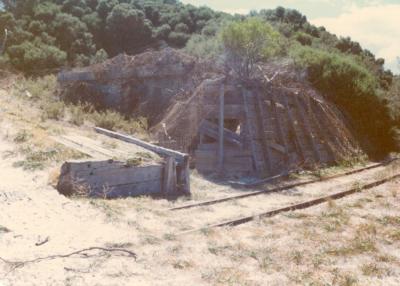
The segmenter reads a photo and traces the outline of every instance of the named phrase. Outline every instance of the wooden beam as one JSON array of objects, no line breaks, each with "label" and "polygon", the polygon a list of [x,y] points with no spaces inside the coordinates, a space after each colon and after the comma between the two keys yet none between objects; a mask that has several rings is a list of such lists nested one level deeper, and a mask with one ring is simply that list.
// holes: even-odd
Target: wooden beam
[{"label": "wooden beam", "polygon": [[265,104],[262,100],[258,89],[256,92],[256,101],[258,109],[259,121],[260,127],[262,132],[261,136],[264,144],[263,143],[263,148],[266,156],[264,156],[264,160],[265,160],[268,173],[272,173],[272,166],[271,162],[272,158],[270,150],[271,146],[270,147],[270,142],[265,135],[265,131],[267,127],[271,127],[272,125],[270,121],[269,122],[268,114],[266,114],[264,108]]},{"label": "wooden beam", "polygon": [[321,162],[321,155],[319,152],[317,145],[316,139],[313,133],[314,130],[312,128],[308,117],[304,110],[302,105],[299,99],[297,94],[293,95],[294,102],[302,124],[304,135],[306,137],[308,137],[310,143],[310,147],[311,147],[315,157],[314,161],[322,163]]},{"label": "wooden beam", "polygon": [[307,95],[307,110],[311,117],[311,121],[313,122],[316,127],[318,134],[321,136],[324,143],[325,148],[328,154],[328,156],[330,156],[332,160],[335,160],[335,153],[334,148],[331,143],[330,140],[329,136],[326,129],[321,127],[320,120],[321,119],[316,118],[315,113],[316,111],[313,110],[313,105],[318,107],[315,103],[311,101],[311,97]]},{"label": "wooden beam", "polygon": [[247,89],[243,88],[242,93],[243,100],[246,116],[246,122],[249,134],[250,144],[253,158],[254,162],[254,166],[259,175],[262,175],[265,170],[264,162],[265,164],[264,157],[260,160],[262,148],[258,142],[257,144],[258,139],[256,137],[255,122],[256,118],[254,112],[255,114],[255,108],[253,111],[250,107],[250,105],[254,108],[254,103],[252,104],[248,103],[251,98],[251,93]]},{"label": "wooden beam", "polygon": [[174,158],[169,156],[166,160],[164,168],[163,185],[163,193],[166,195],[176,194],[177,179],[176,168],[176,162]]},{"label": "wooden beam", "polygon": [[221,87],[219,99],[219,121],[218,140],[219,144],[218,155],[218,168],[221,173],[223,171],[224,159],[224,95],[225,91],[224,89],[224,85],[221,86]]},{"label": "wooden beam", "polygon": [[178,163],[182,163],[185,159],[189,157],[189,155],[184,153],[158,146],[130,136],[98,127],[95,127],[95,131],[101,134],[107,135],[107,136],[121,140],[125,142],[131,143],[153,152],[159,154],[160,156],[167,157],[173,157]]},{"label": "wooden beam", "polygon": [[[203,120],[199,126],[199,130],[200,134],[203,134],[208,136],[217,140],[219,140],[219,126],[207,120]],[[224,136],[223,134],[224,141],[235,144],[235,145],[242,146],[242,144],[240,135],[239,135],[232,131],[225,128],[224,129]]]},{"label": "wooden beam", "polygon": [[286,150],[283,146],[273,142],[270,143],[271,148],[272,148],[277,151],[285,155],[287,154],[286,151]]},{"label": "wooden beam", "polygon": [[307,159],[307,152],[306,148],[301,140],[299,132],[295,123],[296,119],[293,114],[291,107],[289,105],[288,97],[288,93],[286,92],[282,95],[284,107],[286,108],[288,119],[289,117],[289,128],[291,128],[295,137],[295,141],[297,142],[299,155],[301,156],[304,161],[308,160]]},{"label": "wooden beam", "polygon": [[281,124],[283,124],[283,120],[281,117],[280,113],[277,109],[278,104],[275,97],[274,90],[272,90],[269,94],[271,102],[271,107],[273,114],[275,118],[275,124],[278,134],[279,141],[283,144],[285,151],[285,160],[288,165],[289,159],[289,143],[288,143],[286,135],[283,130]]}]

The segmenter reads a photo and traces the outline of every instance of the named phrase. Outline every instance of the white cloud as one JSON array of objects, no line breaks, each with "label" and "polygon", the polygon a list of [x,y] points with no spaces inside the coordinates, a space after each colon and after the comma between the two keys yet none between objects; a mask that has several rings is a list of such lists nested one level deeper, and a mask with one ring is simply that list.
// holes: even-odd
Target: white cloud
[{"label": "white cloud", "polygon": [[385,58],[386,62],[386,66],[399,74],[400,70],[397,65],[396,57],[400,55],[400,4],[394,4],[392,5],[376,5],[365,7],[352,6],[347,9],[345,13],[333,18],[320,18],[311,20],[312,23],[319,26],[325,26],[327,30],[341,36],[350,36],[354,41],[358,41],[363,47],[368,49],[375,53],[377,57]]},{"label": "white cloud", "polygon": [[249,9],[245,8],[238,8],[234,9],[228,8],[230,9],[222,9],[222,11],[233,15],[236,14],[242,14],[244,15],[249,13],[250,11]]}]

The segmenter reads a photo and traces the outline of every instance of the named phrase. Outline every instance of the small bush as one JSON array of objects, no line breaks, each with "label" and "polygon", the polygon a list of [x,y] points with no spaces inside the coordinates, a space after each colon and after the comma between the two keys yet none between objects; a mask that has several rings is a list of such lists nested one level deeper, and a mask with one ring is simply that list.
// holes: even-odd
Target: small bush
[{"label": "small bush", "polygon": [[64,117],[65,105],[63,102],[59,101],[60,102],[51,102],[47,104],[43,104],[42,109],[43,107],[43,111],[42,118],[44,120],[49,119],[58,120],[62,119]]},{"label": "small bush", "polygon": [[190,37],[190,35],[185,33],[179,32],[171,32],[168,37],[168,43],[169,43],[174,46],[179,47],[184,47]]},{"label": "small bush", "polygon": [[31,148],[27,148],[24,150],[22,150],[25,155],[25,159],[20,161],[15,162],[13,165],[15,167],[20,167],[24,169],[25,170],[33,171],[37,170],[41,170],[45,168],[47,162],[54,159],[55,158],[57,154],[57,150],[53,149],[43,150],[32,150]]},{"label": "small bush", "polygon": [[80,126],[84,124],[85,118],[85,111],[83,106],[81,105],[71,105],[68,107],[69,115],[69,122],[75,125]]},{"label": "small bush", "polygon": [[14,136],[13,141],[16,143],[24,143],[28,141],[32,136],[32,134],[31,134],[24,129],[22,130],[21,130]]},{"label": "small bush", "polygon": [[57,85],[57,80],[56,76],[52,75],[48,75],[43,77],[33,78],[22,79],[18,84],[15,91],[17,96],[25,96],[29,95],[30,99],[47,101],[53,99],[56,93]]},{"label": "small bush", "polygon": [[301,32],[297,32],[295,36],[295,39],[304,46],[311,46],[313,41],[313,37],[305,33]]}]

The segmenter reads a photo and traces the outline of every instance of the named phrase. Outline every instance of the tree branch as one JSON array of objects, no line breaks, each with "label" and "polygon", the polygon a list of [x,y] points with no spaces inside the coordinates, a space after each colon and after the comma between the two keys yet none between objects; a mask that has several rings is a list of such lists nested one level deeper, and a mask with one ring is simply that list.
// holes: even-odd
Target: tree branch
[{"label": "tree branch", "polygon": [[46,260],[51,260],[59,258],[67,258],[72,256],[79,255],[83,256],[83,258],[87,258],[95,256],[96,254],[90,255],[86,253],[90,251],[97,250],[101,252],[116,253],[124,254],[128,257],[133,257],[136,261],[137,255],[133,252],[125,249],[117,248],[90,247],[84,249],[75,251],[67,254],[52,255],[43,257],[36,258],[31,260],[21,261],[10,261],[1,257],[0,256],[0,261],[2,261],[8,265],[11,266],[11,270],[4,276],[6,276],[13,271],[18,268],[23,267],[28,264],[37,263]]}]

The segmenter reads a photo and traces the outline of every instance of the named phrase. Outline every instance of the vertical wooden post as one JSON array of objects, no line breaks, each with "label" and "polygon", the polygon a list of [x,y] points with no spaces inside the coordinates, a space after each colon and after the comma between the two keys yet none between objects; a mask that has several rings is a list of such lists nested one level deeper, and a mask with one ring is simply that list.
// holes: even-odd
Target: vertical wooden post
[{"label": "vertical wooden post", "polygon": [[224,83],[221,87],[219,99],[219,139],[218,160],[218,166],[219,172],[223,172],[224,158],[224,98],[225,88]]},{"label": "vertical wooden post", "polygon": [[177,184],[179,187],[179,194],[184,194],[189,195],[190,193],[190,177],[189,156],[185,156],[182,162],[180,162],[176,165],[177,175]]},{"label": "vertical wooden post", "polygon": [[190,182],[190,173],[189,160],[189,156],[186,156],[184,160],[183,167],[183,171],[184,175],[183,180],[184,180],[183,185],[184,183],[183,192],[185,194],[189,194],[191,193]]},{"label": "vertical wooden post", "polygon": [[165,161],[164,173],[163,180],[163,191],[164,195],[169,195],[174,194],[176,193],[177,181],[176,166],[176,162],[174,158],[172,157],[167,157]]}]

